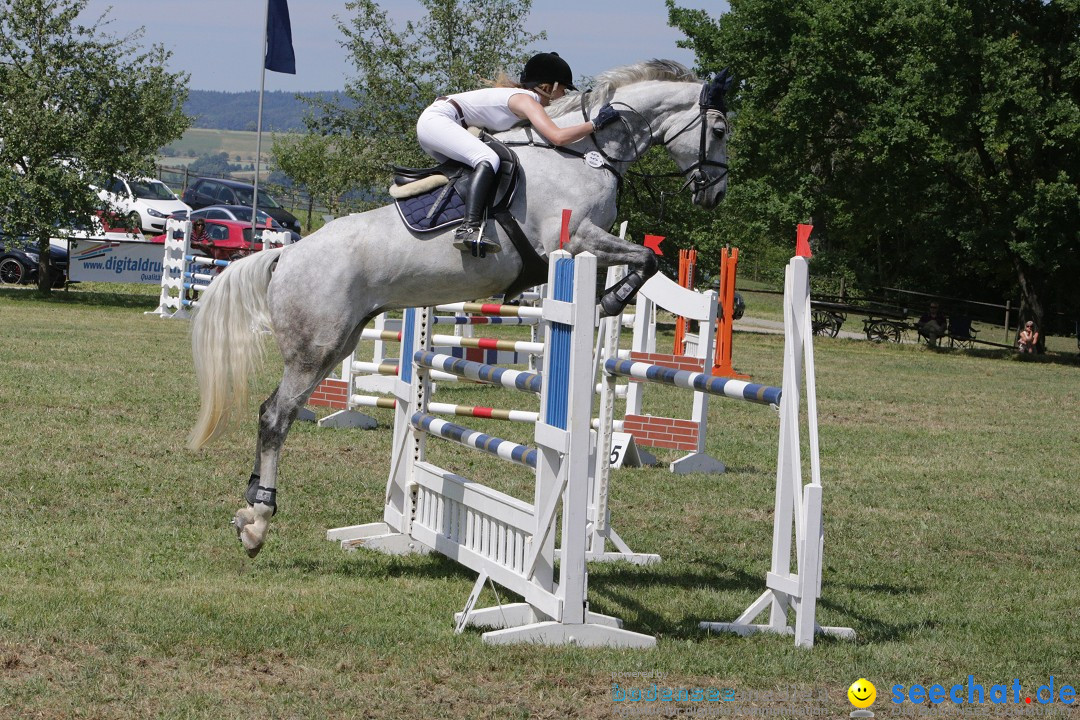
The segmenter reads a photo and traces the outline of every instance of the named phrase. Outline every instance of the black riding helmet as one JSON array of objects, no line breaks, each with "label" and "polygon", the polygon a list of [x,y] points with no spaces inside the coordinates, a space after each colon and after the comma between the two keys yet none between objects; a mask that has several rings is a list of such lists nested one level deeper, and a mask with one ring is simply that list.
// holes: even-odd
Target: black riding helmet
[{"label": "black riding helmet", "polygon": [[527,61],[520,76],[519,83],[526,88],[532,88],[544,83],[557,83],[570,90],[577,90],[572,81],[572,72],[570,66],[555,52],[537,53]]}]

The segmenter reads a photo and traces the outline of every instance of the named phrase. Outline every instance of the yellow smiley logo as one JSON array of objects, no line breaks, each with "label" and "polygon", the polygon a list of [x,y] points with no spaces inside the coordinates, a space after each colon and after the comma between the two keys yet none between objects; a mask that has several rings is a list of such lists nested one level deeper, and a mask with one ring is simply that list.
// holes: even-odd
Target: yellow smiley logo
[{"label": "yellow smiley logo", "polygon": [[874,685],[864,678],[860,678],[851,685],[848,690],[848,696],[849,700],[854,707],[861,709],[867,708],[874,703],[876,696],[876,689]]}]

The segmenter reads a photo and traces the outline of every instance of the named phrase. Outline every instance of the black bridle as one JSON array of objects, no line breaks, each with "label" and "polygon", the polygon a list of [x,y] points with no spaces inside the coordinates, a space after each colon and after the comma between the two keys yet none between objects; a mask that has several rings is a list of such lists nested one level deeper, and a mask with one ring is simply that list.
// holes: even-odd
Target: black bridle
[{"label": "black bridle", "polygon": [[[665,147],[698,124],[701,126],[697,162],[678,172],[648,174],[636,172],[632,174],[647,180],[656,178],[683,177],[687,179],[678,192],[684,191],[692,185],[694,193],[705,191],[723,180],[728,175],[728,163],[708,158],[709,114],[714,113],[724,118],[726,112],[725,96],[732,83],[730,72],[726,69],[704,82],[699,99],[699,113],[673,136],[658,141],[651,126],[641,113],[626,103],[616,103],[644,120],[653,143]],[[641,158],[644,151],[636,152],[633,158],[622,160],[610,157],[593,134],[592,138],[597,150],[612,171],[614,165],[621,163],[629,164]],[[581,109],[585,122],[589,120],[586,98],[591,90],[581,94]],[[705,169],[713,167],[719,168],[723,171],[711,178]],[[632,130],[626,120],[620,115],[619,119],[632,136]],[[724,119],[724,131],[726,135],[728,125]]]},{"label": "black bridle", "polygon": [[[728,173],[728,163],[709,159],[707,149],[709,126],[707,121],[709,112],[719,112],[715,110],[702,107],[696,118],[689,123],[673,136],[657,143],[664,147],[692,128],[695,123],[700,123],[700,137],[697,161],[682,171],[662,174],[654,174],[649,177],[685,177],[688,178],[678,192],[682,192],[692,185],[694,193],[706,190],[724,179]],[[714,167],[721,168],[722,172],[711,178],[703,168]],[[724,134],[728,130],[724,121]]]}]

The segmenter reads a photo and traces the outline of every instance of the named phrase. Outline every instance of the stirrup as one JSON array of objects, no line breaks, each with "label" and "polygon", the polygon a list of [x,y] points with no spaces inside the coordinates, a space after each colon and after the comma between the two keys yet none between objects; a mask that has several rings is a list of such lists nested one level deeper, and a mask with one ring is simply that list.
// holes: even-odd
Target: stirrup
[{"label": "stirrup", "polygon": [[488,253],[496,253],[501,251],[501,245],[497,242],[483,237],[483,224],[479,227],[472,227],[463,224],[455,230],[454,247],[464,252],[469,252],[472,256],[484,258]]}]

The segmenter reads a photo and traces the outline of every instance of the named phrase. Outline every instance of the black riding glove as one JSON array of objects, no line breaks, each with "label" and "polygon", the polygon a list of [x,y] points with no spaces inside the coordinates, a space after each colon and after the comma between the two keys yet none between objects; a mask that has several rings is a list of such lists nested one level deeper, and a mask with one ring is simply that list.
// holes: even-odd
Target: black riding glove
[{"label": "black riding glove", "polygon": [[610,103],[603,106],[592,121],[595,130],[599,130],[612,122],[620,116]]}]

